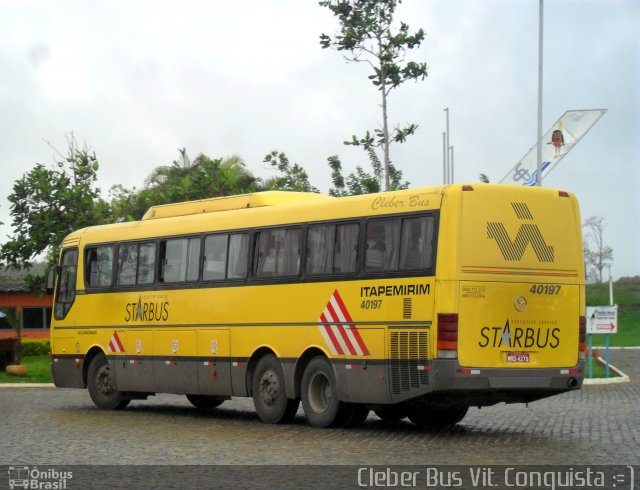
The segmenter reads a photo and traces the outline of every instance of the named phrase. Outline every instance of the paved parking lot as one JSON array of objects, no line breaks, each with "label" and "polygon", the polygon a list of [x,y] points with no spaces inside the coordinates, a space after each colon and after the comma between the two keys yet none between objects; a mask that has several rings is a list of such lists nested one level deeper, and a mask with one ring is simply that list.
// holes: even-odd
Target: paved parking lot
[{"label": "paved parking lot", "polygon": [[307,425],[301,411],[293,424],[281,426],[260,423],[250,399],[232,399],[210,414],[199,413],[182,396],[160,395],[145,401],[135,401],[124,411],[111,412],[95,409],[86,391],[54,388],[0,389],[0,440],[4,449],[0,454],[0,465],[125,464],[336,464],[369,465],[412,464],[637,464],[640,458],[640,350],[618,350],[612,352],[612,362],[631,377],[631,382],[617,385],[587,386],[579,391],[524,405],[505,405],[471,410],[461,424],[451,429],[432,432],[420,431],[406,420],[386,426],[372,412],[363,427],[355,429],[314,429]]}]

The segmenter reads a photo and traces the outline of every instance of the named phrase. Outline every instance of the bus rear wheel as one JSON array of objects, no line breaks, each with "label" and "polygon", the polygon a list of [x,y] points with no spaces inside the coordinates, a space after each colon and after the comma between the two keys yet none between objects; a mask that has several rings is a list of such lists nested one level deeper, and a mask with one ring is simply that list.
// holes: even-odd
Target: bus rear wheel
[{"label": "bus rear wheel", "polygon": [[200,410],[211,410],[216,408],[222,404],[227,398],[219,396],[201,395],[189,394],[185,396],[192,405]]},{"label": "bus rear wheel", "polygon": [[462,420],[467,413],[469,407],[465,406],[455,406],[448,407],[434,406],[424,403],[419,403],[412,406],[408,416],[412,423],[422,428],[432,429],[453,426]]},{"label": "bus rear wheel", "polygon": [[99,353],[94,357],[89,366],[87,376],[87,381],[88,389],[91,399],[98,408],[112,410],[123,409],[130,403],[130,399],[124,398],[122,393],[115,388],[109,364],[106,357],[103,353]]},{"label": "bus rear wheel", "polygon": [[259,360],[253,373],[252,386],[252,394],[256,411],[263,422],[270,423],[289,423],[294,417],[297,411],[299,404],[299,400],[295,399],[288,399],[285,387],[284,375],[281,364],[276,356],[272,354],[266,354]]},{"label": "bus rear wheel", "polygon": [[349,409],[346,404],[342,403],[338,400],[337,384],[333,370],[327,358],[323,357],[316,357],[310,361],[304,371],[301,383],[301,395],[304,412],[309,424],[315,427],[323,428],[344,425],[351,417],[346,413]]}]

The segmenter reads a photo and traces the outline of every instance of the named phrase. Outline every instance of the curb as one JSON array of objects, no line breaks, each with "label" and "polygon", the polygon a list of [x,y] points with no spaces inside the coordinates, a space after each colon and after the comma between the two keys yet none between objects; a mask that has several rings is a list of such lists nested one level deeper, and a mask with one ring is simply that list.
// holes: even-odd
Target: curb
[{"label": "curb", "polygon": [[[598,385],[615,384],[629,382],[630,380],[629,376],[624,373],[620,370],[611,364],[609,364],[609,368],[617,374],[617,377],[603,378],[592,378],[594,379],[585,378],[583,382],[584,385]],[[597,360],[601,362],[602,364],[606,364],[604,359],[602,357],[598,356]]]},{"label": "curb", "polygon": [[3,388],[55,388],[55,385],[52,383],[0,383],[0,389]]}]

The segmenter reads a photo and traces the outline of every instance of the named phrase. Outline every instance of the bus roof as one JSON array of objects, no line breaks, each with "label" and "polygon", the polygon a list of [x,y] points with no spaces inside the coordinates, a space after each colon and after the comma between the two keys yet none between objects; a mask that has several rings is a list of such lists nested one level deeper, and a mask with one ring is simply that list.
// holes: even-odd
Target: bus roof
[{"label": "bus roof", "polygon": [[104,243],[122,240],[132,240],[222,230],[227,230],[312,221],[347,219],[357,216],[370,216],[440,209],[444,195],[451,195],[455,202],[465,190],[483,189],[483,192],[497,190],[501,193],[512,193],[519,196],[523,193],[557,192],[550,189],[535,189],[512,186],[472,183],[418,188],[373,194],[368,194],[338,198],[320,194],[300,192],[270,191],[157,206],[151,207],[140,221],[126,222],[94,226],[75,231],[65,238],[63,246],[76,246],[81,241],[87,243]]},{"label": "bus roof", "polygon": [[225,211],[276,205],[297,202],[304,202],[331,199],[335,198],[317,193],[307,192],[267,191],[232,196],[218,197],[193,201],[154,206],[149,209],[142,218],[142,220],[156,219]]}]

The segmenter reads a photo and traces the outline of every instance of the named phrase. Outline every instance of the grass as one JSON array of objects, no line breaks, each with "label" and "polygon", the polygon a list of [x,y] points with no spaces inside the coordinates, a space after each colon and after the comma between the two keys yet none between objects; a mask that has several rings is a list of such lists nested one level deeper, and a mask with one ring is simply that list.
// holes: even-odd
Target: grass
[{"label": "grass", "polygon": [[24,356],[21,363],[27,366],[27,373],[23,376],[16,376],[8,374],[4,371],[0,371],[0,383],[52,383],[50,368],[50,359],[48,355],[40,355],[36,356]]},{"label": "grass", "polygon": [[[622,347],[635,346],[640,346],[640,283],[613,283],[613,290],[614,303],[619,305],[618,310],[618,333],[610,335],[610,346]],[[609,288],[608,284],[594,284],[586,286],[586,304],[592,306],[609,305]],[[599,347],[605,346],[605,335],[598,334],[593,336],[593,345]]]}]

